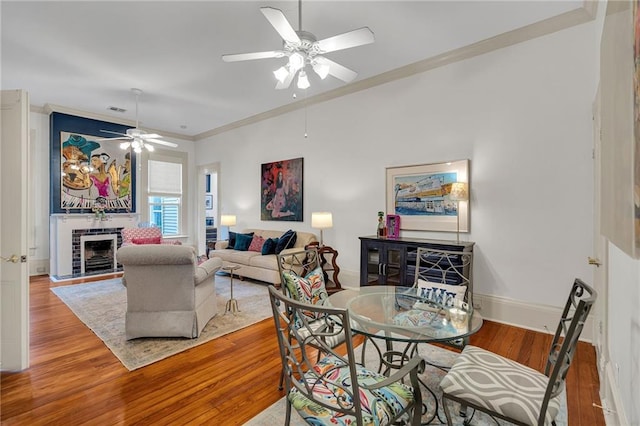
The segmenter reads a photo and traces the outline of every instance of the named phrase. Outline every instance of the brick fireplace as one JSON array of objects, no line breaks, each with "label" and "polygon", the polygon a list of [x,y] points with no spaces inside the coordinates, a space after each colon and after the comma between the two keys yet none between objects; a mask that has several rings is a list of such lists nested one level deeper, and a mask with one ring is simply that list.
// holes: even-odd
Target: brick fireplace
[{"label": "brick fireplace", "polygon": [[[121,229],[125,227],[136,227],[139,220],[138,214],[117,214],[107,215],[106,220],[101,220],[92,215],[74,215],[56,214],[50,216],[50,275],[52,279],[59,280],[110,272],[120,269],[115,261],[115,254],[121,243]],[[98,256],[90,262],[87,271],[87,257],[91,259]]]}]

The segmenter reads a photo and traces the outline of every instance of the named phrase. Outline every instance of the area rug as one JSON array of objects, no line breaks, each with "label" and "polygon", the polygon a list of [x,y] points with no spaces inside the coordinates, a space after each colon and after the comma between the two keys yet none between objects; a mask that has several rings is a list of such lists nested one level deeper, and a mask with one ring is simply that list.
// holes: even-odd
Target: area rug
[{"label": "area rug", "polygon": [[[446,373],[441,367],[448,367],[452,365],[457,354],[451,351],[423,343],[419,348],[419,353],[428,363],[424,373],[419,376],[426,386],[435,393],[435,397],[422,387],[422,399],[428,408],[422,419],[423,424],[446,424],[446,418],[441,403],[441,392],[438,385]],[[286,409],[284,396],[244,425],[249,426],[267,426],[284,424]],[[449,403],[450,413],[455,416],[452,422],[455,426],[466,424],[480,426],[510,425],[510,423],[494,419],[483,413],[477,412],[472,415],[473,410],[469,409],[470,423],[464,423],[464,419],[458,415],[459,411],[459,404]],[[365,365],[375,368],[379,365],[379,357],[369,344],[366,351]],[[563,393],[561,397],[561,410],[556,421],[558,426],[567,425],[566,395]],[[293,408],[292,410],[290,426],[302,426],[306,424]],[[358,354],[358,361],[363,346],[359,346],[356,350]]]},{"label": "area rug", "polygon": [[99,337],[128,370],[135,370],[216,338],[248,326],[272,316],[269,300],[267,286],[247,281],[234,280],[234,295],[241,311],[234,314],[224,314],[226,301],[230,298],[229,277],[219,275],[215,277],[216,285],[218,314],[210,320],[199,337],[194,339],[180,338],[143,338],[126,341],[125,334],[126,291],[119,278],[83,284],[56,287],[50,288],[74,313],[79,319]]}]

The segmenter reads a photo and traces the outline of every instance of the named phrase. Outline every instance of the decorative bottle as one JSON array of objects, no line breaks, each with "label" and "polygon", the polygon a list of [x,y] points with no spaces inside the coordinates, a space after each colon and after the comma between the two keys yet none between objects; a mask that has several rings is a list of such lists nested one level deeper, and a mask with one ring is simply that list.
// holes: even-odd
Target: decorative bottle
[{"label": "decorative bottle", "polygon": [[380,211],[378,213],[378,217],[377,234],[378,238],[382,238],[386,237],[386,228],[384,222],[384,212]]}]

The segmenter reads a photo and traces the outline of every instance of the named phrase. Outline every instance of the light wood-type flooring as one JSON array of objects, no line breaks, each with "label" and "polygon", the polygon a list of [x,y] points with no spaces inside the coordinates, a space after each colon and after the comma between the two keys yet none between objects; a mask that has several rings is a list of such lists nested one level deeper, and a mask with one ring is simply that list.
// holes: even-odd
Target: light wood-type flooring
[{"label": "light wood-type flooring", "polygon": [[[47,276],[32,277],[30,295],[31,367],[21,373],[1,373],[1,424],[6,425],[182,425],[190,424],[241,425],[283,396],[278,387],[280,364],[273,322],[269,319],[130,373],[93,333],[50,291],[50,287],[69,283],[52,283]],[[591,404],[600,404],[595,352],[592,345],[581,342],[568,376],[567,387],[570,426],[596,426],[605,424],[601,410]],[[486,320],[480,331],[472,337],[471,343],[503,355],[542,371],[551,336]],[[85,279],[71,282],[75,283],[91,281]]]}]

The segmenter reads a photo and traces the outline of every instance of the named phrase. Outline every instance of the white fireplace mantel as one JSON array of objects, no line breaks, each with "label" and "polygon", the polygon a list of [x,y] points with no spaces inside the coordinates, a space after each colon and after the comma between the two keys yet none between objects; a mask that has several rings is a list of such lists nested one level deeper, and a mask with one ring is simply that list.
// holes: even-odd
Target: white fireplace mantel
[{"label": "white fireplace mantel", "polygon": [[124,214],[108,214],[105,220],[101,220],[92,214],[55,214],[50,216],[50,275],[53,277],[62,277],[71,275],[73,271],[72,246],[72,231],[78,229],[94,229],[128,227],[136,227],[139,221],[139,214]]}]

